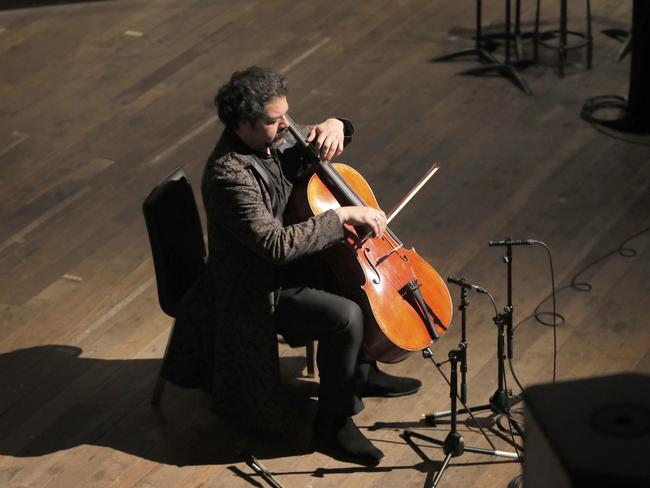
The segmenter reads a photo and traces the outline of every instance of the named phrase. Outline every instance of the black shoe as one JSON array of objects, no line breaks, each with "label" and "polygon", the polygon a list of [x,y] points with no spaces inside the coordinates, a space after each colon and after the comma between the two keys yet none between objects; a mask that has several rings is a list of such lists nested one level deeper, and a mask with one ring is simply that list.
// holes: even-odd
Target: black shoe
[{"label": "black shoe", "polygon": [[357,382],[357,394],[362,397],[396,397],[410,395],[416,393],[422,385],[421,381],[415,378],[394,376],[381,371],[373,364],[368,374],[367,380],[362,382]]},{"label": "black shoe", "polygon": [[361,432],[350,417],[326,416],[318,412],[314,422],[314,438],[321,446],[324,453],[341,460],[371,466],[377,465],[383,457],[383,453],[372,444]]}]

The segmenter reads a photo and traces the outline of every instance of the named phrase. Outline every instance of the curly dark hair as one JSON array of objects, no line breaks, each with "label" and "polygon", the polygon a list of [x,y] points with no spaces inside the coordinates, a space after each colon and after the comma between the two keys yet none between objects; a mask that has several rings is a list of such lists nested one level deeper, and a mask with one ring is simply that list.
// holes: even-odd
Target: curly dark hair
[{"label": "curly dark hair", "polygon": [[229,128],[236,129],[241,122],[249,121],[253,123],[262,118],[265,112],[265,105],[273,99],[287,95],[287,81],[284,75],[275,72],[270,69],[252,66],[243,70],[234,72],[231,77],[230,81],[221,87],[214,99],[220,120]]}]

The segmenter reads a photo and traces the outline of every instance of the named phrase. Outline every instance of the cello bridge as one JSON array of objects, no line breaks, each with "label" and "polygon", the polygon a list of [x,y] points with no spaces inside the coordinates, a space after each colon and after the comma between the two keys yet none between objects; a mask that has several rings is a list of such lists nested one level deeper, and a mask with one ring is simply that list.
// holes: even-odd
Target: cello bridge
[{"label": "cello bridge", "polygon": [[415,293],[421,286],[417,279],[412,279],[402,287],[399,291],[400,295],[405,299],[407,299]]}]

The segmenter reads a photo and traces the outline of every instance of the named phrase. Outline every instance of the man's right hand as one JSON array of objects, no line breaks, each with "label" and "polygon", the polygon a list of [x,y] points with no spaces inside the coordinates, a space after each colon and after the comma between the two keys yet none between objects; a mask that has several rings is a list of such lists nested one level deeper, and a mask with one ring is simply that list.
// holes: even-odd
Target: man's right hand
[{"label": "man's right hand", "polygon": [[381,210],[370,207],[358,206],[337,207],[335,210],[342,224],[349,224],[354,226],[361,225],[368,226],[372,231],[373,237],[381,237],[385,231],[387,226],[387,219],[385,213]]}]

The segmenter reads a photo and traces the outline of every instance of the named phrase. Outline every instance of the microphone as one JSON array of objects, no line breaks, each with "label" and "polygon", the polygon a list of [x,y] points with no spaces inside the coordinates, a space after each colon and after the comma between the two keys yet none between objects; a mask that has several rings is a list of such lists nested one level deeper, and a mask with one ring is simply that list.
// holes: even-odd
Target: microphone
[{"label": "microphone", "polygon": [[513,240],[509,238],[503,240],[491,240],[488,242],[489,246],[499,246],[520,245],[533,245],[538,243],[539,241],[533,239],[517,240]]},{"label": "microphone", "polygon": [[448,276],[447,279],[448,282],[453,283],[462,287],[463,288],[468,288],[478,293],[487,294],[487,291],[483,288],[479,286],[469,283],[465,279],[461,278],[457,278],[453,276]]}]

